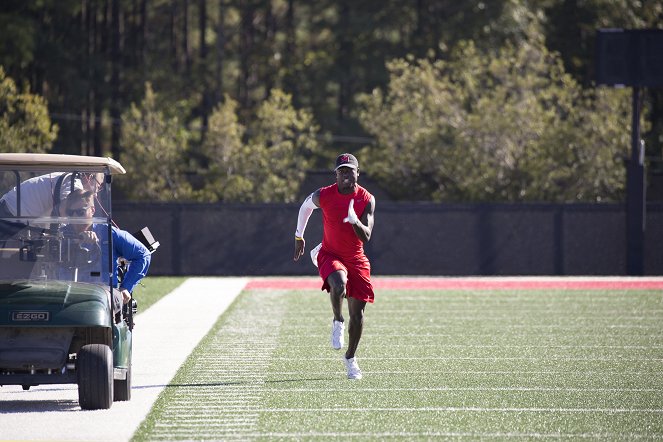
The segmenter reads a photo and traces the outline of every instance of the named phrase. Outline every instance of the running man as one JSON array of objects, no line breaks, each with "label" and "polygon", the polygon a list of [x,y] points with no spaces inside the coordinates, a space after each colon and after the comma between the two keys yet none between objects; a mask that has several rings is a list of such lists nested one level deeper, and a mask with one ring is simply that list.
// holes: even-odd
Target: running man
[{"label": "running man", "polygon": [[314,209],[321,208],[323,217],[323,240],[321,246],[316,247],[311,255],[323,281],[322,289],[329,292],[333,315],[331,341],[332,348],[339,350],[343,346],[345,323],[342,311],[343,298],[347,298],[349,318],[348,345],[344,358],[348,379],[362,379],[362,373],[357,363],[355,355],[363,330],[363,320],[366,303],[375,301],[370,275],[370,263],[364,252],[363,244],[370,240],[374,222],[375,197],[358,184],[359,168],[357,159],[353,155],[345,153],[337,157],[335,170],[337,183],[318,189],[307,197],[300,208],[295,235],[294,261],[296,261],[303,255],[305,248],[304,231]]}]

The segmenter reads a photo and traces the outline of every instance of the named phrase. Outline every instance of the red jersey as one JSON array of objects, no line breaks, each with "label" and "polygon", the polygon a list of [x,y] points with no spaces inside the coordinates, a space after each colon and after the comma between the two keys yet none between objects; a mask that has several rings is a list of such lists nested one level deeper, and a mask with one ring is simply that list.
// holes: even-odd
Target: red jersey
[{"label": "red jersey", "polygon": [[319,204],[323,215],[323,235],[322,248],[332,254],[342,258],[351,259],[356,258],[365,259],[363,243],[355,233],[351,224],[343,222],[348,213],[349,201],[354,198],[354,211],[360,219],[373,196],[364,188],[357,185],[354,194],[340,194],[336,183],[329,186],[321,188]]}]

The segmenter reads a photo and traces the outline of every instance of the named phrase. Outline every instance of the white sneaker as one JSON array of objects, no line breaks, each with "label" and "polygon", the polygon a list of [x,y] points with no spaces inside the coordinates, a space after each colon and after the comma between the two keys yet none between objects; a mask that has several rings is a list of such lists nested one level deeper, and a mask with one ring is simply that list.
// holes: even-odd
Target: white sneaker
[{"label": "white sneaker", "polygon": [[344,357],[343,358],[346,366],[348,379],[362,379],[362,373],[357,363],[356,357],[348,359]]},{"label": "white sneaker", "polygon": [[332,323],[331,344],[334,349],[339,350],[343,346],[344,342],[344,330],[345,326],[344,322],[337,321],[333,319]]}]

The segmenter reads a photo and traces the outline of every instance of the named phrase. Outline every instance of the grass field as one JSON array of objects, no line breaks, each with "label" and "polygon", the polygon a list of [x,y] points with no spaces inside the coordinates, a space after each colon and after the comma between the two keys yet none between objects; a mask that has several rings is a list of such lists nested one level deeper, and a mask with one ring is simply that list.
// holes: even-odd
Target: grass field
[{"label": "grass field", "polygon": [[139,283],[134,290],[133,295],[137,301],[139,309],[139,312],[143,312],[164,296],[169,293],[183,283],[188,278],[184,277],[154,277],[148,276]]},{"label": "grass field", "polygon": [[367,307],[364,334],[357,356],[365,378],[359,381],[347,381],[340,352],[330,349],[329,338],[331,316],[327,295],[317,290],[264,289],[245,290],[222,316],[161,395],[150,414],[135,434],[134,440],[323,439],[379,440],[446,439],[460,440],[547,439],[649,440],[663,438],[663,296],[656,290],[497,290],[379,290],[376,303]]}]

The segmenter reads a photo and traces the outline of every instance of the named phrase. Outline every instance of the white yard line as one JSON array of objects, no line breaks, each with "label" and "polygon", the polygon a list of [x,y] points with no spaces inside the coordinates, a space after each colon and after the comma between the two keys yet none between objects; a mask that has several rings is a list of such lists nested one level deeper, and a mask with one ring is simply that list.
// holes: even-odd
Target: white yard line
[{"label": "white yard line", "polygon": [[[527,356],[519,357],[466,357],[452,355],[454,356],[415,356],[417,357],[406,356],[402,357],[398,356],[378,357],[363,356],[359,359],[363,361],[415,361],[417,362],[422,361],[486,361],[541,361],[566,362],[570,361],[579,362],[594,362],[599,361],[606,362],[662,362],[663,358],[655,358],[643,357],[639,358],[613,357],[563,357],[559,356],[543,357],[531,357]],[[314,361],[337,361],[338,357],[321,356],[317,357],[308,357],[307,360]],[[269,359],[276,361],[287,361],[293,358],[290,356],[274,356]],[[232,357],[227,357],[229,361],[233,360]]]},{"label": "white yard line", "polygon": [[47,440],[128,441],[147,415],[156,399],[200,340],[204,337],[219,317],[242,290],[248,280],[244,278],[191,278],[146,311],[137,315],[134,332],[133,359],[132,399],[127,402],[115,402],[110,410],[81,411],[77,399],[76,385],[37,386],[26,392],[19,386],[0,386],[0,440]]},{"label": "white yard line", "polygon": [[[352,438],[358,440],[377,440],[397,438],[431,440],[432,438],[474,440],[492,439],[503,440],[514,439],[518,440],[527,439],[578,440],[590,439],[597,440],[633,440],[638,439],[653,440],[662,438],[645,433],[616,433],[612,432],[600,433],[570,433],[506,432],[444,432],[432,431],[410,432],[330,432],[312,431],[310,432],[267,432],[243,435],[247,438],[285,440],[311,440],[320,439],[343,440]],[[187,437],[185,430],[182,437]]]},{"label": "white yard line", "polygon": [[[536,393],[540,392],[571,393],[611,393],[622,392],[626,393],[635,392],[660,392],[659,388],[590,388],[548,387],[513,387],[508,387],[393,387],[383,388],[379,387],[359,388],[352,388],[352,393],[359,392],[393,392],[397,391],[416,392],[501,392],[532,392]],[[299,387],[289,388],[288,387],[276,389],[272,387],[268,388],[264,388],[261,390],[272,392],[276,391],[280,393],[285,392],[329,392],[329,387],[327,386],[316,388],[303,388]]]},{"label": "white yard line", "polygon": [[[519,407],[363,407],[359,408],[343,407],[297,408],[291,407],[289,408],[251,408],[251,411],[262,413],[304,413],[315,414],[340,412],[349,413],[361,413],[365,416],[369,413],[414,413],[427,412],[470,413],[551,413],[586,414],[590,413],[611,414],[636,414],[640,413],[655,414],[663,414],[663,409],[657,408],[579,408],[545,407],[527,407],[523,408]],[[237,407],[238,412],[242,411],[244,407]]]}]

